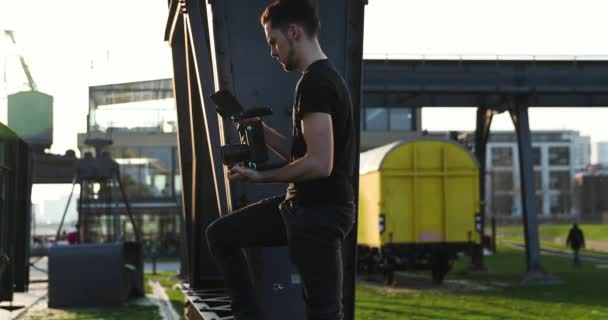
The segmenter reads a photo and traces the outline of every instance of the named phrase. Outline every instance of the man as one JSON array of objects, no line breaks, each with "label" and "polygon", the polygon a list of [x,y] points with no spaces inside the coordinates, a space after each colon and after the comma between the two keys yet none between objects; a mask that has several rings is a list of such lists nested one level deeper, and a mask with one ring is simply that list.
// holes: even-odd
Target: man
[{"label": "man", "polygon": [[290,162],[285,166],[276,170],[256,171],[238,164],[229,170],[229,179],[256,183],[289,182],[286,194],[264,200],[223,216],[208,227],[207,236],[210,249],[224,275],[227,290],[232,299],[232,309],[237,320],[263,319],[253,291],[252,283],[242,248],[287,245],[291,261],[297,268],[302,280],[307,319],[343,320],[342,303],[342,267],[341,244],[355,222],[354,199],[351,183],[354,168],[355,148],[352,104],[346,84],[322,51],[318,41],[319,23],[317,10],[306,0],[280,0],[274,2],[265,9],[260,18],[272,56],[282,65],[285,71],[298,71],[302,75],[296,87],[293,109],[293,140],[289,149],[289,139],[265,125],[265,138],[269,148]]},{"label": "man", "polygon": [[584,235],[582,231],[578,226],[577,223],[573,223],[572,227],[569,231],[566,242],[566,245],[570,247],[573,251],[573,261],[575,266],[580,266],[579,250],[585,247]]}]

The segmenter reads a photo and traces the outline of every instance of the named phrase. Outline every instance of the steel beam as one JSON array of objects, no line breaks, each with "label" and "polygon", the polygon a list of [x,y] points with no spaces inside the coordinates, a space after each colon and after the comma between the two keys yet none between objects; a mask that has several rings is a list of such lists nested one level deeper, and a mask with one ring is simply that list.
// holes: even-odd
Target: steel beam
[{"label": "steel beam", "polygon": [[221,142],[219,126],[220,121],[210,96],[214,91],[214,82],[212,63],[206,6],[202,6],[201,1],[187,1],[186,6],[188,13],[186,23],[188,30],[189,42],[191,45],[192,58],[194,59],[194,69],[197,81],[197,90],[201,103],[199,107],[203,116],[204,126],[198,130],[205,130],[206,140],[206,146],[211,159],[211,170],[213,193],[216,197],[218,215],[210,218],[216,219],[222,213],[226,212],[227,206],[227,200],[225,190],[226,179],[224,179],[224,170],[221,159],[220,146]]},{"label": "steel beam", "polygon": [[528,105],[526,99],[522,97],[516,97],[512,108],[510,112],[515,128],[518,140],[519,159],[520,167],[521,192],[523,211],[523,218],[526,255],[527,271],[531,273],[541,272],[540,252],[535,194],[535,186],[532,156],[532,142],[528,114]]},{"label": "steel beam", "polygon": [[530,106],[539,107],[603,107],[608,106],[608,67],[608,61],[545,61],[439,60],[365,60],[364,77],[364,94],[388,94],[398,95],[405,104],[413,107],[442,106],[475,106],[480,96],[496,99],[506,96],[521,95],[528,95]]},{"label": "steel beam", "polygon": [[186,48],[186,61],[188,80],[189,107],[191,116],[190,121],[192,137],[193,163],[192,199],[193,231],[194,240],[192,249],[193,259],[191,273],[197,273],[190,286],[196,288],[204,287],[206,281],[221,277],[212,259],[207,247],[205,232],[207,226],[220,215],[214,184],[214,178],[212,160],[209,150],[207,132],[204,128],[205,126],[201,96],[199,85],[200,80],[196,71],[196,59],[194,49],[193,39],[190,34],[188,16],[184,16],[184,28]]},{"label": "steel beam", "polygon": [[473,251],[472,260],[473,269],[484,269],[483,256],[483,239],[485,224],[485,184],[486,162],[486,156],[487,144],[490,133],[490,128],[493,118],[494,112],[492,109],[485,107],[478,107],[477,110],[476,129],[475,134],[475,155],[479,164],[479,182],[480,206],[479,215],[480,213],[480,245]]},{"label": "steel beam", "polygon": [[[367,0],[345,1],[347,19],[346,24],[345,37],[346,47],[344,55],[344,71],[343,75],[349,86],[352,99],[353,109],[353,117],[355,132],[356,157],[354,165],[354,171],[351,173],[353,188],[355,196],[355,212],[358,213],[359,168],[359,157],[361,113],[362,99],[363,45],[364,21],[364,7],[367,3]],[[343,297],[344,319],[355,320],[355,301],[356,281],[357,259],[357,239],[358,221],[356,221],[352,230],[343,243],[342,253],[344,274],[343,277]],[[358,214],[356,214],[356,220],[358,220]]]},{"label": "steel beam", "polygon": [[[186,254],[182,254],[181,264],[187,266],[185,271],[188,275],[188,282],[193,283],[197,272],[192,269],[193,257],[189,253],[193,253],[192,206],[192,169],[193,165],[192,144],[192,134],[190,124],[190,112],[188,98],[188,80],[186,64],[183,61],[187,51],[184,34],[184,23],[181,14],[178,14],[176,23],[177,27],[169,40],[171,45],[174,77],[173,78],[173,86],[177,115],[177,134],[180,172],[182,187],[181,197],[182,209],[182,223],[185,233],[182,237],[182,245],[186,250]],[[178,8],[174,8],[175,12],[179,12]],[[173,20],[169,24],[174,25]],[[172,1],[177,4],[177,0]]]}]

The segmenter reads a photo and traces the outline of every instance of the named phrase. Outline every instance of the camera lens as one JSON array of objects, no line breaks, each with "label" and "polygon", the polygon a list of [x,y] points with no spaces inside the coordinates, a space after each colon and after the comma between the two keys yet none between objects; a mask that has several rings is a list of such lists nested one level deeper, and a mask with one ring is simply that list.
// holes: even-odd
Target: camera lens
[{"label": "camera lens", "polygon": [[227,165],[231,165],[239,162],[246,161],[250,160],[251,151],[248,145],[242,144],[235,144],[231,145],[225,145],[220,148],[221,152],[222,160],[223,164]]}]

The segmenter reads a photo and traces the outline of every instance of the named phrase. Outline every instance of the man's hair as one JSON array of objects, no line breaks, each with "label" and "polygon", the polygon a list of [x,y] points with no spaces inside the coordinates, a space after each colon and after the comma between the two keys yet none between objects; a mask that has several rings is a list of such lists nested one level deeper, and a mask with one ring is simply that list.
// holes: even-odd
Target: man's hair
[{"label": "man's hair", "polygon": [[316,4],[316,0],[275,0],[264,10],[260,17],[260,22],[263,27],[266,23],[270,22],[273,28],[285,29],[290,23],[294,23],[300,25],[309,37],[317,36],[320,29],[320,24],[318,10]]}]

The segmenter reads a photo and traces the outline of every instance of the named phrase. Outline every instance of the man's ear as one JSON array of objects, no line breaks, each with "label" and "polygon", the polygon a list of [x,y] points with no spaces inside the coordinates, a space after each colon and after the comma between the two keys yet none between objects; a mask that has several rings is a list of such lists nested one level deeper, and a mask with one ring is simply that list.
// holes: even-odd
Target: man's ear
[{"label": "man's ear", "polygon": [[302,33],[301,27],[296,24],[292,23],[288,25],[288,32],[290,36],[292,39],[297,41],[301,39]]}]

